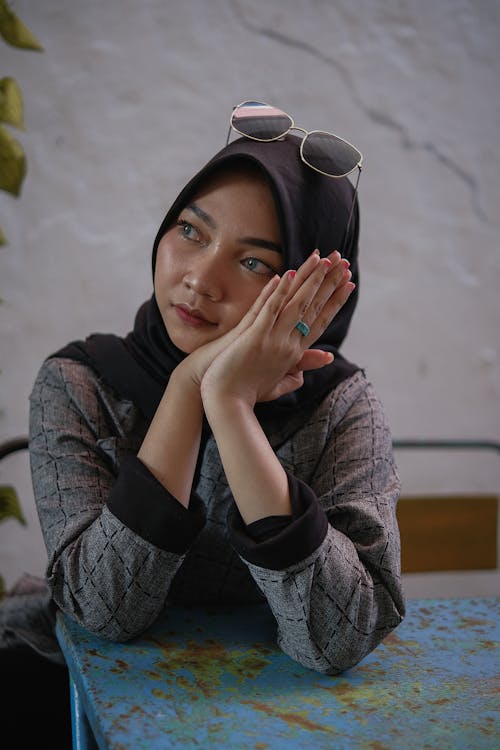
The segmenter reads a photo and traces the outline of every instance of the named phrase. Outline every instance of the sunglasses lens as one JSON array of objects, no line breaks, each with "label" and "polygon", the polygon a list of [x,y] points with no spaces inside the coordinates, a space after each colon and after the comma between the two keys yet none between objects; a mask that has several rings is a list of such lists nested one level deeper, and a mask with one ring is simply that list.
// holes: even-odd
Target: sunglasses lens
[{"label": "sunglasses lens", "polygon": [[231,118],[231,125],[236,131],[245,136],[260,141],[272,141],[286,134],[291,127],[293,123],[292,119],[286,113],[281,110],[261,102],[247,101],[235,108]]},{"label": "sunglasses lens", "polygon": [[339,177],[347,175],[361,163],[362,156],[358,150],[345,141],[329,133],[317,131],[307,134],[302,143],[301,150],[304,161],[310,166],[330,176]]}]

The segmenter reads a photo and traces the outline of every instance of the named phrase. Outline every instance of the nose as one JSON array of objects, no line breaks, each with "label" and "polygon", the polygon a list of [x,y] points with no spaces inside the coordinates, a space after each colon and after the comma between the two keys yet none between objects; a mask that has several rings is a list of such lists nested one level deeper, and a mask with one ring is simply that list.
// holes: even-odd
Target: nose
[{"label": "nose", "polygon": [[222,258],[219,258],[217,252],[206,249],[194,259],[184,276],[184,284],[199,295],[207,297],[214,301],[220,301],[223,296],[224,276],[225,270],[223,266]]}]

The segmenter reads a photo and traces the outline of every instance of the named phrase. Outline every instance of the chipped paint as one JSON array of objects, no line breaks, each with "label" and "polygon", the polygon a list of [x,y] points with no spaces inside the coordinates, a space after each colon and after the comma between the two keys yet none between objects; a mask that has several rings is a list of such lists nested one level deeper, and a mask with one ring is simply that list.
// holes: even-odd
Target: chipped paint
[{"label": "chipped paint", "polygon": [[95,638],[67,620],[59,620],[58,632],[65,651],[78,669],[77,678],[93,706],[91,715],[98,737],[115,750],[160,750],[234,747],[243,750],[386,750],[413,747],[417,736],[421,747],[443,750],[496,750],[499,721],[499,685],[497,662],[492,658],[500,643],[500,599],[481,598],[468,600],[409,601],[406,620],[356,667],[341,675],[330,676],[303,669],[280,652],[274,641],[275,623],[266,608],[170,608],[143,637],[126,644],[114,644]]},{"label": "chipped paint", "polygon": [[298,726],[309,731],[318,731],[330,733],[334,732],[333,727],[326,725],[322,725],[309,720],[305,715],[304,711],[285,712],[277,709],[271,705],[256,701],[246,700],[242,700],[242,703],[250,706],[256,710],[265,713],[268,717],[277,718],[292,726]]}]

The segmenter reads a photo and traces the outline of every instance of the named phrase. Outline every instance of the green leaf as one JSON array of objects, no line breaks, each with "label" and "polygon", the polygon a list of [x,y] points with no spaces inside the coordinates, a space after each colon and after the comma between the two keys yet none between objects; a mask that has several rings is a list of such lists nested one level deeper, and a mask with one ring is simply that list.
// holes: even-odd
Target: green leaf
[{"label": "green leaf", "polygon": [[9,518],[16,518],[22,525],[26,525],[26,521],[22,513],[16,491],[13,486],[1,485],[0,488],[0,522]]},{"label": "green leaf", "polygon": [[0,121],[10,124],[20,129],[24,129],[23,114],[23,104],[21,91],[15,79],[8,77],[0,79]]},{"label": "green leaf", "polygon": [[33,34],[15,14],[10,8],[5,0],[0,0],[0,34],[6,42],[13,46],[36,51],[43,51],[43,48]]},{"label": "green leaf", "polygon": [[7,244],[7,241],[2,229],[0,225],[0,246],[3,246]]},{"label": "green leaf", "polygon": [[0,189],[8,192],[16,196],[20,195],[22,183],[26,174],[26,158],[22,147],[11,135],[5,128],[0,125]]}]

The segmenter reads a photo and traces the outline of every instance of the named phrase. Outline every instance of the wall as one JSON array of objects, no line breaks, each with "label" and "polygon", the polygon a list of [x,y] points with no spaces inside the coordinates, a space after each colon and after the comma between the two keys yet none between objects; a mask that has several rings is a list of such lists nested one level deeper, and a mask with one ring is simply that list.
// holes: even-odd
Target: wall
[{"label": "wall", "polygon": [[[418,4],[402,0],[288,0],[109,0],[105,1],[19,0],[10,4],[44,46],[43,54],[13,49],[0,41],[0,74],[17,78],[25,98],[26,130],[17,136],[27,152],[29,170],[20,200],[0,194],[0,222],[10,243],[0,250],[0,353],[0,434],[3,439],[27,432],[29,391],[42,358],[68,341],[94,331],[128,332],[137,306],[151,293],[150,248],[162,216],[184,181],[225,142],[230,108],[243,99],[259,98],[285,108],[303,128],[332,130],[357,145],[365,156],[359,194],[362,208],[360,304],[344,352],[366,368],[384,402],[396,437],[440,437],[500,439],[499,289],[500,285],[499,153],[500,5],[486,0],[424,0]],[[499,491],[500,463],[495,453],[401,454],[397,456],[406,492],[460,490]],[[27,462],[19,455],[1,465],[0,481],[14,481],[21,491],[28,528],[10,521],[0,526],[0,571],[10,584],[22,571],[43,572],[45,554],[32,502]]]}]

